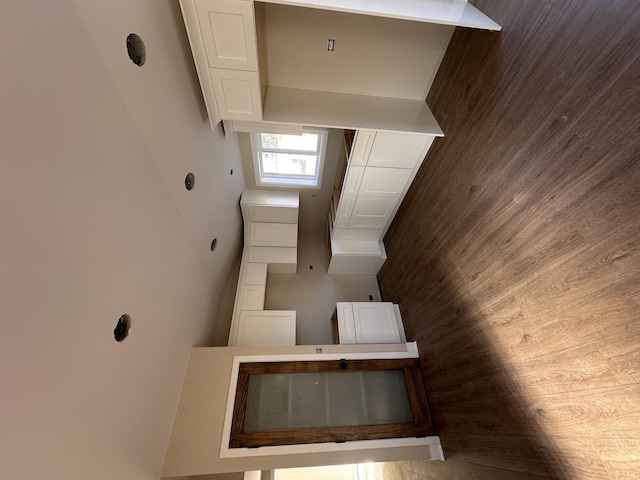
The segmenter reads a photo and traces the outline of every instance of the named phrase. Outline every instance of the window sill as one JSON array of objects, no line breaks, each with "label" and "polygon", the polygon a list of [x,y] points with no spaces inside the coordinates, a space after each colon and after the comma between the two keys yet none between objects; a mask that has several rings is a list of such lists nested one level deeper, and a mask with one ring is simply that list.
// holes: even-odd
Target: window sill
[{"label": "window sill", "polygon": [[263,187],[301,189],[321,189],[316,179],[303,180],[301,179],[272,178],[260,178],[256,179],[256,186]]}]

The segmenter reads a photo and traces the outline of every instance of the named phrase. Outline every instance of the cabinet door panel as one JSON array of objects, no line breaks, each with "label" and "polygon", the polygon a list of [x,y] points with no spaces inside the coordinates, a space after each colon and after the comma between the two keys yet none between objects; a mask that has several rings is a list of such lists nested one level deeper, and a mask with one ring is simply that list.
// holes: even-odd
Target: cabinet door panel
[{"label": "cabinet door panel", "polygon": [[401,340],[394,308],[392,302],[353,302],[353,315],[356,337],[357,344],[396,343],[400,343]]},{"label": "cabinet door panel", "polygon": [[198,0],[197,5],[197,10],[208,62],[211,67],[252,71],[257,71],[257,49],[253,6],[253,2],[234,0]]},{"label": "cabinet door panel", "polygon": [[263,223],[251,222],[250,227],[250,246],[294,247],[297,245],[297,224],[273,223]]},{"label": "cabinet door panel", "polygon": [[290,311],[263,310],[265,311],[242,311],[239,318],[238,331],[235,345],[295,345],[296,317],[296,311]]},{"label": "cabinet door panel", "polygon": [[351,217],[349,228],[354,229],[383,229],[391,218],[399,198],[393,197],[359,196],[357,197]]},{"label": "cabinet door panel", "polygon": [[421,163],[434,137],[430,135],[426,135],[402,133],[377,132],[371,151],[367,165],[369,166],[388,167],[412,169]]},{"label": "cabinet door panel", "polygon": [[240,308],[242,310],[264,310],[265,285],[244,285],[242,289]]},{"label": "cabinet door panel", "polygon": [[244,280],[244,285],[266,285],[267,269],[267,263],[247,263],[246,268]]},{"label": "cabinet door panel", "polygon": [[220,116],[224,120],[262,120],[262,115],[261,98],[259,77],[257,72],[252,72],[212,68],[210,72]]},{"label": "cabinet door panel", "polygon": [[360,166],[366,166],[376,134],[376,131],[366,130],[358,130],[356,133],[349,161],[349,165]]},{"label": "cabinet door panel", "polygon": [[402,195],[413,171],[405,169],[384,168],[376,167],[367,167],[364,172],[358,193],[360,195],[384,196],[397,197]]},{"label": "cabinet door panel", "polygon": [[355,202],[357,197],[354,195],[347,195],[343,194],[340,199],[336,215],[337,219],[342,220],[348,220],[351,216]]},{"label": "cabinet door panel", "polygon": [[357,195],[361,184],[363,175],[365,171],[365,167],[357,166],[349,166],[348,170],[347,170],[343,184],[342,193],[349,195]]}]

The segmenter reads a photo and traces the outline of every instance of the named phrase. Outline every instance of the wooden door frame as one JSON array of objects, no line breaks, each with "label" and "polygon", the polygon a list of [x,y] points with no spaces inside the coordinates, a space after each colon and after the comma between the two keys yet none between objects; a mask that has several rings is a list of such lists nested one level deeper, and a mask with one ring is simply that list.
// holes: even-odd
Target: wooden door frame
[{"label": "wooden door frame", "polygon": [[[259,362],[241,363],[238,372],[229,448],[252,448],[259,447],[334,442],[413,437],[423,437],[436,434],[432,423],[418,359],[414,358],[398,359],[336,360]],[[332,372],[344,371],[344,361],[349,371],[369,371],[402,370],[407,384],[410,405],[414,422],[377,425],[369,425],[288,429],[254,432],[245,432],[243,426],[247,403],[249,376],[253,374]]]}]

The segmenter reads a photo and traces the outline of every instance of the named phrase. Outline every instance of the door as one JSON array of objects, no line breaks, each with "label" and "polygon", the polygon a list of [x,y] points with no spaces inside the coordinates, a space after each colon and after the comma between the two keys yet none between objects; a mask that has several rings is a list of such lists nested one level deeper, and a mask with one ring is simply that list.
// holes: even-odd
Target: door
[{"label": "door", "polygon": [[225,120],[254,120],[258,121],[262,120],[262,112],[260,83],[258,73],[238,70],[211,68],[210,74],[217,102],[220,117]]},{"label": "door", "polygon": [[396,197],[366,196],[361,195],[357,197],[350,219],[349,228],[354,229],[375,229],[380,230],[384,229],[391,218],[397,205],[400,200]]},{"label": "door", "polygon": [[229,448],[253,447],[408,437],[420,437],[434,434],[418,360],[413,358],[392,360],[345,360],[294,362],[248,363],[240,364]]},{"label": "door", "polygon": [[377,132],[371,151],[367,165],[369,166],[388,167],[412,169],[421,163],[434,137],[430,135],[390,132]]},{"label": "door", "polygon": [[357,195],[369,195],[382,196],[399,197],[404,193],[410,178],[412,171],[407,169],[393,168],[367,167],[363,175]]}]

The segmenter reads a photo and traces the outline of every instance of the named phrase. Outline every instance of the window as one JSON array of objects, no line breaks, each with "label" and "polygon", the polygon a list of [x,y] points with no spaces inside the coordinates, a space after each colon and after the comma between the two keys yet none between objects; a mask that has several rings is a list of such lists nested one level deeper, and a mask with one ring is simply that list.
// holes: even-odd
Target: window
[{"label": "window", "polygon": [[263,186],[302,188],[320,188],[323,165],[328,133],[326,130],[315,130],[305,129],[301,135],[297,135],[274,133],[251,133],[251,144],[254,157],[254,164],[257,186]]}]

